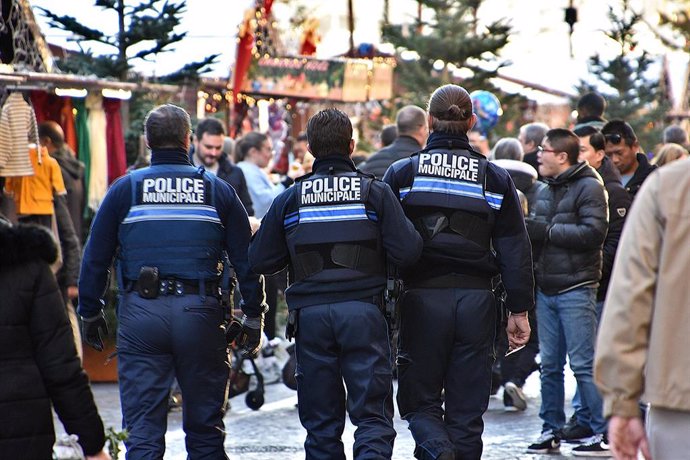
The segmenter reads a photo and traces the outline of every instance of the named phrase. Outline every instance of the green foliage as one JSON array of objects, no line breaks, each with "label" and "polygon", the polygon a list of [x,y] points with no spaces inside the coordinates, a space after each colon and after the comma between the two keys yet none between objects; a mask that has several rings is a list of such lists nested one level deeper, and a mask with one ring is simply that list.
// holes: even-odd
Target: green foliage
[{"label": "green foliage", "polygon": [[668,25],[684,38],[684,45],[680,46],[667,40],[660,36],[665,45],[675,49],[681,49],[685,51],[690,51],[690,11],[686,10],[685,2],[677,2],[683,5],[678,5],[681,9],[673,14],[667,14],[663,12],[660,12],[660,25]]},{"label": "green foliage", "polygon": [[128,434],[127,430],[120,431],[116,431],[113,427],[108,427],[105,432],[106,441],[108,445],[108,450],[111,457],[115,460],[119,458],[119,454],[121,450],[119,444],[127,439],[129,434]]},{"label": "green foliage", "polygon": [[[45,8],[39,8],[48,19],[50,25],[73,34],[76,41],[80,44],[81,50],[57,61],[57,66],[65,72],[84,75],[95,75],[102,78],[114,77],[122,81],[135,80],[140,77],[129,73],[133,62],[137,60],[149,60],[160,54],[173,50],[172,45],[179,42],[186,36],[186,32],[178,33],[174,31],[180,24],[181,16],[186,10],[186,0],[139,0],[135,6],[124,0],[95,0],[94,5],[106,11],[115,12],[118,23],[118,33],[109,36],[98,28],[90,27],[77,18],[57,15]],[[125,138],[128,164],[132,163],[137,156],[139,147],[139,137],[143,132],[143,120],[146,113],[158,103],[163,103],[156,95],[148,94],[135,94],[129,102],[130,116],[130,125],[125,127]],[[218,55],[214,54],[195,62],[189,63],[173,73],[160,77],[159,81],[165,83],[188,83],[196,81],[200,74],[210,71],[210,66],[216,62]],[[81,43],[99,42],[110,47],[114,52],[96,56],[90,48],[84,48]]]},{"label": "green foliage", "polygon": [[[393,44],[398,52],[398,66],[396,70],[397,84],[400,90],[395,104],[399,107],[406,104],[414,104],[424,108],[433,89],[447,83],[457,83],[469,91],[481,89],[493,92],[501,100],[504,111],[500,125],[496,127],[497,131],[505,132],[505,123],[512,117],[517,120],[521,118],[521,111],[515,110],[524,98],[518,95],[507,95],[490,83],[490,79],[496,76],[498,71],[504,64],[500,59],[500,51],[507,44],[511,31],[511,25],[504,19],[480,27],[477,17],[477,13],[482,4],[482,0],[421,0],[420,3],[434,12],[432,21],[426,22],[417,22],[408,29],[400,25],[383,25],[383,38]],[[469,69],[471,76],[460,80],[453,77],[451,69],[453,67]],[[404,50],[415,50],[420,56],[418,60],[402,60],[399,55]],[[441,70],[434,70],[434,64],[439,59],[447,65]]]},{"label": "green foliage", "polygon": [[[166,0],[161,5],[161,0],[147,0],[134,6],[125,4],[125,0],[95,0],[95,6],[115,12],[118,19],[118,33],[109,36],[99,29],[87,26],[72,16],[60,16],[45,8],[39,8],[48,19],[50,26],[71,32],[80,45],[84,42],[98,42],[115,49],[111,55],[95,56],[90,49],[82,49],[80,54],[91,57],[104,57],[112,61],[112,75],[125,81],[133,60],[138,59],[147,60],[162,52],[170,51],[170,45],[179,42],[186,36],[186,32],[178,33],[173,31],[180,23],[180,17],[185,11],[187,1],[173,2]],[[141,44],[147,46],[131,55],[127,50]]]},{"label": "green foliage", "polygon": [[665,115],[669,107],[659,78],[651,78],[649,74],[650,67],[654,62],[646,52],[633,54],[638,44],[634,32],[635,27],[641,20],[641,15],[634,12],[624,0],[620,12],[610,6],[608,15],[613,27],[605,34],[620,45],[620,53],[607,62],[598,54],[591,57],[589,61],[589,72],[596,77],[600,84],[594,85],[581,80],[578,90],[579,95],[591,91],[598,91],[606,97],[608,106],[605,115],[606,119],[624,119],[633,127],[643,148],[649,150],[660,140]]}]

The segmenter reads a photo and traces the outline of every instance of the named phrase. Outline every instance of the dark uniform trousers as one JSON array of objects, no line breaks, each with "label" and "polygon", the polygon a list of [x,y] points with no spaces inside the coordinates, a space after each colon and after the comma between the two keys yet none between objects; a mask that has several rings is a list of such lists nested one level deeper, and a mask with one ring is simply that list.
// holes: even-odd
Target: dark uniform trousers
[{"label": "dark uniform trousers", "polygon": [[125,292],[120,302],[118,316],[118,368],[124,426],[131,434],[126,441],[127,459],[162,459],[164,454],[169,391],[175,374],[183,394],[183,427],[186,434],[186,447],[190,460],[203,459],[227,459],[224,449],[224,427],[223,420],[227,399],[227,385],[229,374],[228,358],[225,340],[219,325],[222,321],[222,310],[215,296],[185,295],[167,295],[152,299],[143,299],[135,292]]},{"label": "dark uniform trousers", "polygon": [[[442,454],[454,453],[457,459],[480,459],[482,452],[483,414],[487,408],[490,392],[496,317],[495,298],[491,290],[450,288],[422,288],[407,290],[402,300],[398,358],[398,387],[397,401],[402,418],[408,421],[410,430],[416,443],[415,457],[421,459],[436,459]],[[445,386],[445,397],[441,396]]]},{"label": "dark uniform trousers", "polygon": [[307,432],[305,444],[306,460],[345,460],[345,454],[341,436],[344,430],[346,405],[351,421],[356,426],[353,459],[391,459],[395,433],[393,425],[393,394],[391,364],[391,353],[386,322],[378,307],[372,303],[357,301],[347,301],[338,303],[311,306],[300,308],[296,341],[296,378],[298,383],[299,417]]}]

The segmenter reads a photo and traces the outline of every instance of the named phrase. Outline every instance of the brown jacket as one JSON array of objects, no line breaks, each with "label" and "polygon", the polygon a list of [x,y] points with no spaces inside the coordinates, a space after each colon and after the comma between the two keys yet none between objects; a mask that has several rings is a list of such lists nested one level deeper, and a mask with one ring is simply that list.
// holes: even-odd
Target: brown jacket
[{"label": "brown jacket", "polygon": [[606,416],[614,415],[633,417],[639,415],[638,398],[660,408],[690,411],[690,257],[690,160],[681,160],[661,168],[650,176],[639,192],[628,216],[616,258],[599,332],[595,362],[595,380],[604,398],[604,411]]}]

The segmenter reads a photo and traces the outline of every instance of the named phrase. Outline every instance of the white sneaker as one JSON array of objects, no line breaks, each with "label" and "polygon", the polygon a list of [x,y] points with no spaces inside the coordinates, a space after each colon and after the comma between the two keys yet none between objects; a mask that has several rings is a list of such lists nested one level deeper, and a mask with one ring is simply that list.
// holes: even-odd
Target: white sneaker
[{"label": "white sneaker", "polygon": [[504,386],[504,390],[511,398],[514,406],[517,410],[522,411],[526,410],[527,406],[527,401],[525,396],[521,388],[514,383],[509,381]]}]

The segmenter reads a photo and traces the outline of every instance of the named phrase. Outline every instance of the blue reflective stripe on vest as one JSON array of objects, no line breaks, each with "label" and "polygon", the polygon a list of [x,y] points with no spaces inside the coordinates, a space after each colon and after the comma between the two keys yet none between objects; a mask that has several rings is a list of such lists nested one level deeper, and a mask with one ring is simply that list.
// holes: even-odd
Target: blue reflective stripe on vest
[{"label": "blue reflective stripe on vest", "polygon": [[323,206],[301,207],[299,210],[299,220],[302,224],[317,222],[334,222],[348,220],[368,220],[364,204],[342,204],[344,205]]},{"label": "blue reflective stripe on vest", "polygon": [[121,223],[119,235],[120,243],[119,263],[124,279],[137,280],[142,266],[157,266],[161,278],[175,278],[192,280],[218,278],[219,274],[218,268],[223,250],[225,231],[215,207],[215,177],[191,166],[181,165],[158,165],[131,172],[130,178],[132,185],[132,204],[128,213]]}]

